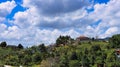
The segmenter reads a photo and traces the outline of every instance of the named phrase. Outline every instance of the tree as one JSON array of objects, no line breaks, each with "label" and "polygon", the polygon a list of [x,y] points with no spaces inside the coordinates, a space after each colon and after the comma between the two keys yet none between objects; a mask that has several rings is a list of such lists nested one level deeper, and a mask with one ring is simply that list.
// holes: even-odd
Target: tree
[{"label": "tree", "polygon": [[77,60],[71,60],[69,63],[69,67],[81,67],[81,65],[79,61]]},{"label": "tree", "polygon": [[120,34],[115,34],[117,35],[114,35],[111,37],[109,41],[111,48],[120,48]]},{"label": "tree", "polygon": [[68,55],[63,55],[62,57],[61,55],[60,62],[60,67],[69,67],[69,62]]},{"label": "tree", "polygon": [[40,63],[40,67],[51,67],[51,65],[50,61],[46,60],[42,60],[41,65]]},{"label": "tree", "polygon": [[93,36],[92,41],[95,41],[95,38]]},{"label": "tree", "polygon": [[49,56],[47,50],[46,46],[43,44],[42,44],[37,47],[39,47],[39,51],[42,53],[42,57],[41,55],[42,59],[45,59]]},{"label": "tree", "polygon": [[33,62],[36,64],[40,63],[42,61],[41,54],[37,52],[38,53],[35,53],[32,57]]},{"label": "tree", "polygon": [[101,47],[98,45],[93,45],[91,48],[92,51],[99,51],[100,50],[101,52]]},{"label": "tree", "polygon": [[45,52],[46,54],[47,50],[44,44],[41,44],[37,47],[39,47],[41,52]]},{"label": "tree", "polygon": [[8,44],[4,41],[5,42],[1,42],[0,46],[2,47],[6,47],[7,45]]},{"label": "tree", "polygon": [[31,61],[32,57],[29,55],[25,55],[22,62],[22,65],[26,65],[26,66],[30,65],[31,67],[32,63],[31,65],[32,59]]},{"label": "tree", "polygon": [[18,48],[23,49],[24,48],[21,43],[20,45],[19,43]]},{"label": "tree", "polygon": [[56,41],[56,45],[59,46],[61,44],[66,45],[67,44],[71,44],[72,43],[74,39],[73,39],[69,36],[59,36]]},{"label": "tree", "polygon": [[88,54],[89,52],[87,48],[84,49],[84,54]]},{"label": "tree", "polygon": [[82,66],[85,67],[90,67],[89,64],[90,66],[90,61],[87,56],[88,55],[83,55],[81,62],[82,62]]},{"label": "tree", "polygon": [[72,60],[77,60],[78,58],[76,52],[73,52],[70,58]]}]

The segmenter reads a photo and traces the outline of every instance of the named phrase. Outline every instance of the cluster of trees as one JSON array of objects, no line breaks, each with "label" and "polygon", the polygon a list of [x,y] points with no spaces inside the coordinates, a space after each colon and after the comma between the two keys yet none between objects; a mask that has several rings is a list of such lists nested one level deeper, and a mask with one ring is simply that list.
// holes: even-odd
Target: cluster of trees
[{"label": "cluster of trees", "polygon": [[12,48],[17,48],[22,49],[25,48],[21,45],[23,44],[18,44],[18,46],[12,45],[6,45],[8,44],[4,41],[0,43],[0,47],[7,48],[11,47]]},{"label": "cluster of trees", "polygon": [[59,36],[56,41],[56,46],[65,45],[69,45],[73,43],[74,41],[74,39],[69,36]]},{"label": "cluster of trees", "polygon": [[[7,47],[3,46],[5,47],[0,47],[0,66],[1,64],[5,65],[20,66],[20,65],[27,66],[31,66],[35,64],[37,65],[38,63],[39,65],[42,60],[47,58],[48,56],[47,50],[44,44],[40,44],[39,46],[33,46],[29,48],[20,49],[24,47],[21,46],[21,44],[19,44],[16,49],[10,48],[9,48],[6,46]],[[2,43],[1,45],[3,45]]]},{"label": "cluster of trees", "polygon": [[[57,38],[56,43],[57,44],[53,45],[46,46],[43,44],[41,44],[37,46],[33,46],[28,48],[24,48],[20,43],[17,47],[18,48],[22,48],[24,49],[16,50],[18,49],[14,50],[11,48],[3,48],[9,46],[5,43],[7,42],[1,42],[0,46],[0,64],[4,64],[16,66],[22,65],[28,67],[28,66],[33,67],[31,66],[37,65],[40,67],[82,67],[106,67],[120,67],[120,58],[118,58],[115,54],[115,49],[120,47],[120,34],[116,34],[118,35],[113,35],[109,40],[109,42],[104,42],[96,41],[86,42],[78,43],[77,45],[73,45],[75,41],[74,39],[73,39],[69,36],[61,36]],[[61,46],[59,45],[64,44]],[[34,66],[36,67],[38,66]]]},{"label": "cluster of trees", "polygon": [[117,35],[113,35],[110,39],[109,42],[111,46],[111,48],[120,48],[120,34],[115,34]]}]

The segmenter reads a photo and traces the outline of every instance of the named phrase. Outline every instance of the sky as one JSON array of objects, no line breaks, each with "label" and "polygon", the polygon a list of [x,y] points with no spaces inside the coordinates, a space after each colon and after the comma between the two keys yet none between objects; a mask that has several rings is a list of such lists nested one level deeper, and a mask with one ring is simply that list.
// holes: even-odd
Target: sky
[{"label": "sky", "polygon": [[120,5],[120,0],[33,0],[0,0],[0,42],[5,41],[9,44],[13,45],[17,45],[20,43],[24,45],[24,46],[28,46],[37,45],[41,43],[46,43],[44,44],[48,45],[56,42],[54,41],[61,35],[68,35],[72,37],[73,38],[75,38],[81,35],[92,37],[98,36],[100,38],[110,37],[115,34],[119,34],[120,33],[119,28],[120,30],[120,10],[119,3]]}]

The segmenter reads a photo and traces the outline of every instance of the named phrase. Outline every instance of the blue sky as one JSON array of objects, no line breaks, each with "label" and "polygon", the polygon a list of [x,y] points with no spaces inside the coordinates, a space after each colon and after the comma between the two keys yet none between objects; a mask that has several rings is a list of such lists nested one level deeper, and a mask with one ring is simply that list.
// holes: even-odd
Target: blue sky
[{"label": "blue sky", "polygon": [[84,35],[89,37],[93,37],[98,36],[99,38],[103,38],[111,36],[114,34],[116,34],[120,33],[119,31],[120,27],[119,19],[120,17],[120,10],[119,6],[120,2],[119,0],[46,0],[34,0],[36,1],[30,0],[0,0],[0,41],[7,41],[8,44],[14,44],[16,45],[20,43],[24,45],[25,46],[29,46],[42,43],[48,44],[55,43],[56,38],[60,35],[69,35],[73,38],[75,38],[81,35]]}]

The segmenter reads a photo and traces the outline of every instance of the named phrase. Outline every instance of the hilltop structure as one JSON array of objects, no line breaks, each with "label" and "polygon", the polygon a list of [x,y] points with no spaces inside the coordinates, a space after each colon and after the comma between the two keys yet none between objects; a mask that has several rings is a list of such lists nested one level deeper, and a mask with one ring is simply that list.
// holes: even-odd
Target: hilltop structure
[{"label": "hilltop structure", "polygon": [[76,41],[82,41],[80,42],[84,41],[88,41],[92,40],[88,37],[84,36],[80,36],[76,38]]}]

